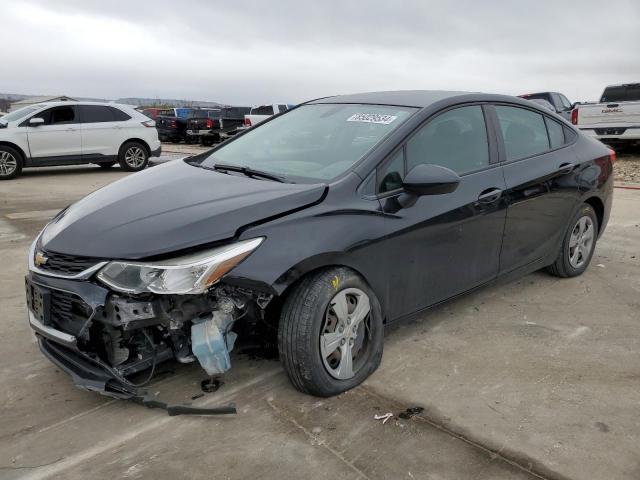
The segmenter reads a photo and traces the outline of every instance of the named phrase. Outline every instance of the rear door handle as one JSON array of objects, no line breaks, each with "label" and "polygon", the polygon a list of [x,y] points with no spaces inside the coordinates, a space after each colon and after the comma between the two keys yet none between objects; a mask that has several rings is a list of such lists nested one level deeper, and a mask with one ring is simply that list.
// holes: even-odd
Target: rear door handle
[{"label": "rear door handle", "polygon": [[498,200],[501,196],[503,191],[498,188],[491,188],[483,191],[478,197],[478,201],[481,203],[492,203]]},{"label": "rear door handle", "polygon": [[570,173],[574,170],[575,166],[573,163],[564,163],[559,166],[559,167],[557,171],[559,174],[566,174]]}]

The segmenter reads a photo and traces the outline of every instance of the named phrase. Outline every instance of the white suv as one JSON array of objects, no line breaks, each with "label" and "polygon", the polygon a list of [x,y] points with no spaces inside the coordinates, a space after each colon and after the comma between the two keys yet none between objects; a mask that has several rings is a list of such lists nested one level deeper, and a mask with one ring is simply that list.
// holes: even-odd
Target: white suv
[{"label": "white suv", "polygon": [[138,171],[146,167],[150,156],[160,156],[161,147],[154,121],[129,106],[115,104],[67,101],[37,104],[25,107],[0,118],[0,180],[15,178],[24,167],[68,165],[95,163],[107,169],[118,162],[123,170]]}]

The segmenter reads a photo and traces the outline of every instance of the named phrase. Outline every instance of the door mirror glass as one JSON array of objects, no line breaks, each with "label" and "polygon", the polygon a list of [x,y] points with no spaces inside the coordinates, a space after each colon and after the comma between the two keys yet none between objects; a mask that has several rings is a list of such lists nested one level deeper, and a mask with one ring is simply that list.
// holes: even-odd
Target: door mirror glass
[{"label": "door mirror glass", "polygon": [[43,118],[38,117],[34,117],[29,120],[29,125],[32,126],[37,126],[44,125],[45,121]]},{"label": "door mirror glass", "polygon": [[450,193],[456,190],[460,182],[460,178],[457,173],[443,166],[431,164],[419,164],[408,172],[402,184],[404,190],[417,196],[428,195],[434,195]]}]

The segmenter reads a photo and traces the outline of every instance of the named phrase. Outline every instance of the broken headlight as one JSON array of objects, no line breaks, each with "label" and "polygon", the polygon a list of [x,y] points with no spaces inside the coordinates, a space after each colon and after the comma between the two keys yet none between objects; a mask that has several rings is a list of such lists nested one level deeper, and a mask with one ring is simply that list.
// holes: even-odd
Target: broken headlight
[{"label": "broken headlight", "polygon": [[265,237],[259,237],[192,254],[158,262],[141,262],[113,261],[106,265],[98,274],[98,279],[117,291],[134,294],[148,292],[159,294],[199,294],[205,291],[225,274],[238,264],[262,243]]}]

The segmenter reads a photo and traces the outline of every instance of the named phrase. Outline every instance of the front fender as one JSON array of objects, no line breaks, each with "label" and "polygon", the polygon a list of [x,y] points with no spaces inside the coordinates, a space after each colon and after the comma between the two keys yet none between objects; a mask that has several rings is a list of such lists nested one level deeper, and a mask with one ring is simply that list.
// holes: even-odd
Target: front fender
[{"label": "front fender", "polygon": [[377,200],[355,199],[356,204],[347,209],[332,210],[324,203],[262,225],[251,228],[243,232],[241,239],[262,236],[267,237],[261,246],[245,260],[224,277],[224,282],[261,290],[280,296],[293,284],[303,276],[319,268],[339,265],[353,269],[364,278],[376,295],[384,312],[387,301],[386,257],[382,247],[385,221]]}]

